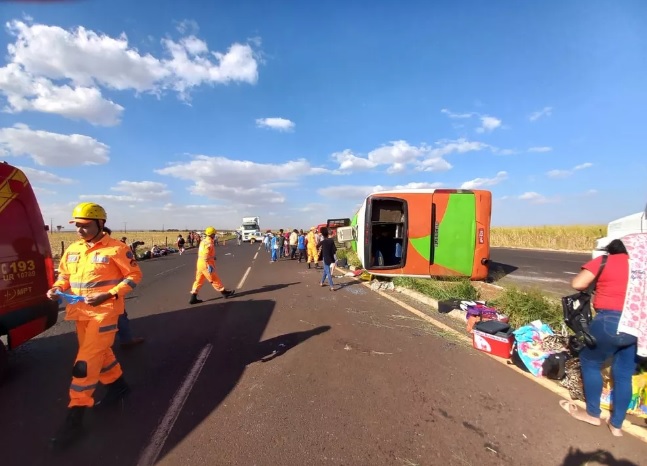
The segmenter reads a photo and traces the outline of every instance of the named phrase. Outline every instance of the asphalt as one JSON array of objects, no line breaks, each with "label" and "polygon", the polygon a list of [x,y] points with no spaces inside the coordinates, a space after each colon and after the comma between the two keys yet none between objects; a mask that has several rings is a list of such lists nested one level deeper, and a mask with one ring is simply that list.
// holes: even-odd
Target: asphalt
[{"label": "asphalt", "polygon": [[127,351],[115,349],[133,392],[124,404],[113,409],[88,413],[86,435],[76,444],[64,450],[49,450],[48,440],[65,416],[69,379],[76,349],[75,337],[70,322],[62,322],[12,355],[9,377],[0,387],[0,447],[1,465],[144,465],[152,450],[160,465],[542,465],[580,465],[597,458],[604,464],[645,464],[647,445],[632,437],[613,438],[604,426],[595,427],[572,420],[559,406],[557,396],[488,357],[459,342],[354,281],[342,278],[337,292],[319,286],[320,273],[288,259],[271,264],[265,252],[252,245],[218,247],[217,268],[226,286],[236,286],[246,277],[234,298],[225,300],[206,286],[200,293],[205,302],[195,306],[187,305],[196,256],[194,251],[141,263],[145,279],[126,303],[135,334],[146,336],[145,344]]},{"label": "asphalt", "polygon": [[578,273],[582,265],[591,259],[590,253],[571,253],[556,251],[504,248],[491,248],[490,276],[494,283],[503,285],[512,284],[522,287],[534,287],[558,295],[573,293],[570,283],[574,275]]}]

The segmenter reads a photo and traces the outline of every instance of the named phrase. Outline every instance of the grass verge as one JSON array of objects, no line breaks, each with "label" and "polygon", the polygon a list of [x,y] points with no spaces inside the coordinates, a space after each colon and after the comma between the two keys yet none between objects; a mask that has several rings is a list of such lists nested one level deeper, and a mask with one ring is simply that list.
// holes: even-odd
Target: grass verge
[{"label": "grass verge", "polygon": [[[523,290],[515,287],[507,287],[497,293],[496,297],[487,302],[509,316],[510,324],[516,328],[538,319],[557,330],[561,329],[562,317],[561,304],[538,289]],[[416,291],[439,301],[455,299],[468,300],[477,300],[481,298],[481,292],[467,279],[427,279],[404,277],[397,277],[392,280],[395,285]],[[348,260],[349,265],[362,266],[354,251],[347,249],[339,249],[338,254],[338,259],[344,258]]]}]

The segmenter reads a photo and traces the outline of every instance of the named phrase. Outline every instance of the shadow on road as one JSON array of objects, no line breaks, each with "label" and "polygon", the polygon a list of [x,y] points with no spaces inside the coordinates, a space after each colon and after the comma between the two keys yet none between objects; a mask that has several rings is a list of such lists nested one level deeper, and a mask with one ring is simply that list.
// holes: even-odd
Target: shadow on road
[{"label": "shadow on road", "polygon": [[519,269],[517,266],[491,261],[489,264],[489,275],[488,277],[489,281],[493,282],[497,281],[514,272]]},{"label": "shadow on road", "polygon": [[584,452],[578,448],[571,447],[561,466],[571,466],[594,465],[625,466],[638,466],[637,464],[629,460],[621,459],[617,459],[609,452],[601,449],[591,452]]},{"label": "shadow on road", "polygon": [[294,283],[275,284],[269,285],[265,285],[260,288],[255,289],[251,290],[241,291],[236,291],[235,297],[240,297],[252,295],[260,293],[270,292],[282,289],[291,286],[296,285],[302,282],[292,282]]},{"label": "shadow on road", "polygon": [[[142,450],[146,446],[201,351],[208,345],[212,346],[209,356],[165,444],[160,459],[181,442],[213,413],[238,384],[248,365],[258,361],[268,362],[309,339],[332,328],[325,326],[278,336],[262,341],[262,336],[275,309],[275,302],[270,300],[252,300],[241,302],[231,300],[132,319],[133,332],[147,335],[146,343],[135,349],[128,350],[114,349],[133,391],[126,402],[112,410],[88,412],[86,418],[87,435],[68,449],[57,451],[49,450],[49,439],[66,415],[67,394],[76,348],[76,339],[70,324],[63,328],[62,333],[32,340],[27,351],[19,353],[12,361],[13,373],[0,388],[0,432],[0,451],[12,452],[2,458],[2,466],[25,465],[57,465],[90,464],[97,466],[121,464],[136,464]],[[95,392],[95,399],[100,399],[104,392],[103,387]]]}]

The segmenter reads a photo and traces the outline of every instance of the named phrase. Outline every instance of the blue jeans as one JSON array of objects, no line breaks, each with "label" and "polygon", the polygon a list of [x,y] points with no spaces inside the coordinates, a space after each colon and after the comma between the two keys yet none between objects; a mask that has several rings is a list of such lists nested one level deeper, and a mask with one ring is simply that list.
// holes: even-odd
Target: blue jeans
[{"label": "blue jeans", "polygon": [[330,264],[326,264],[324,261],[323,268],[323,273],[321,281],[322,284],[325,283],[326,277],[328,277],[330,287],[334,286],[333,280],[330,268]]},{"label": "blue jeans", "polygon": [[586,348],[581,351],[580,358],[584,392],[586,400],[587,411],[591,416],[599,417],[601,413],[600,404],[603,382],[601,371],[604,362],[612,356],[612,380],[613,384],[612,399],[612,412],[610,418],[610,424],[617,428],[621,428],[623,422],[632,397],[632,377],[636,368],[637,338],[624,333],[617,333],[621,312],[606,310],[599,310],[592,321],[590,327],[590,331],[597,341],[596,348]]},{"label": "blue jeans", "polygon": [[118,319],[117,328],[118,326],[117,336],[122,344],[123,343],[132,341],[133,338],[127,313],[126,314],[125,310],[123,314],[119,315]]}]

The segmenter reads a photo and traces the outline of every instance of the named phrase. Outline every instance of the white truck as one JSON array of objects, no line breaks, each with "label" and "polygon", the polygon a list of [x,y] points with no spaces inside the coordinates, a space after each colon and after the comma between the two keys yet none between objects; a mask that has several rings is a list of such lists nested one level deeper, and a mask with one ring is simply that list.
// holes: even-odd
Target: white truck
[{"label": "white truck", "polygon": [[598,239],[596,242],[595,248],[592,252],[592,257],[595,258],[605,254],[606,253],[605,248],[612,240],[621,238],[626,235],[636,233],[647,233],[647,205],[645,211],[636,213],[611,221],[608,225],[607,232],[607,236]]},{"label": "white truck", "polygon": [[243,242],[247,242],[254,243],[258,241],[262,240],[262,235],[260,231],[260,219],[257,215],[256,217],[243,217],[241,226],[239,230],[241,234]]}]

